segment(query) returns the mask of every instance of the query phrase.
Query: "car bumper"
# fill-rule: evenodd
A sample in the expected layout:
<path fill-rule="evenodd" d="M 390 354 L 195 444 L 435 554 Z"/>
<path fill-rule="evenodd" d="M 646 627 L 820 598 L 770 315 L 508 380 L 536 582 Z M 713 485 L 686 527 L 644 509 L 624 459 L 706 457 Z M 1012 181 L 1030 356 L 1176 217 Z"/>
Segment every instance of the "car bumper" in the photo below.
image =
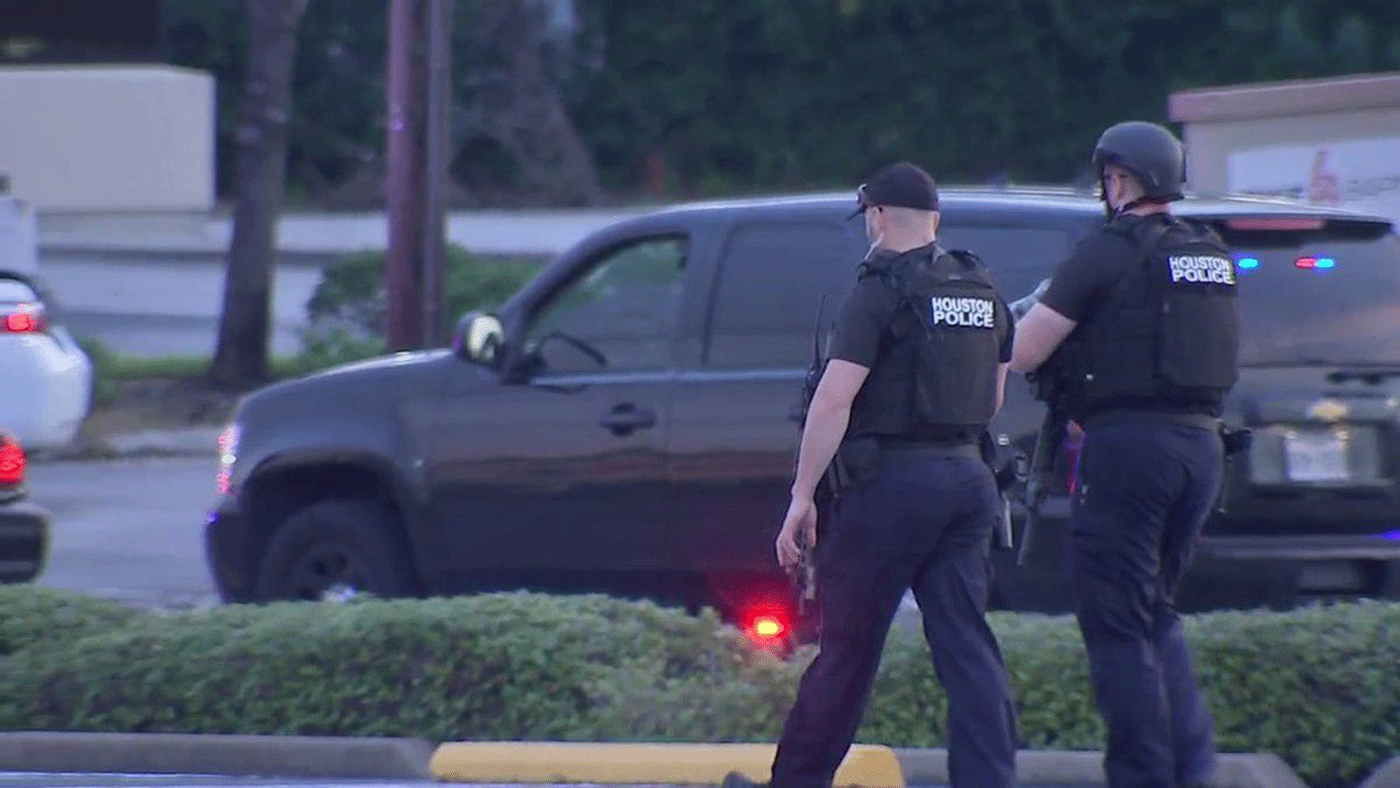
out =
<path fill-rule="evenodd" d="M 1355 535 L 1301 535 L 1297 536 L 1205 536 L 1199 543 L 1191 574 L 1217 586 L 1231 585 L 1248 593 L 1231 606 L 1261 605 L 1286 606 L 1313 598 L 1365 598 L 1400 599 L 1400 541 L 1383 536 Z"/>
<path fill-rule="evenodd" d="M 217 591 L 224 602 L 252 602 L 256 565 L 246 518 L 233 498 L 224 498 L 217 503 L 206 519 L 204 534 L 206 561 Z"/>
<path fill-rule="evenodd" d="M 1385 535 L 1210 535 L 1199 541 L 1177 595 L 1177 608 L 1184 613 L 1268 607 L 1282 609 L 1315 599 L 1379 598 L 1400 600 L 1400 541 Z M 992 556 L 999 593 L 996 607 L 1000 609 L 1053 613 L 1073 612 L 1075 604 L 1068 559 L 1071 547 L 1065 519 L 1047 517 L 1037 531 L 1026 563 L 1017 565 L 1014 552 L 998 551 Z M 1016 523 L 1019 548 L 1021 522 Z"/>
<path fill-rule="evenodd" d="M 47 558 L 51 515 L 46 509 L 25 501 L 21 501 L 0 506 L 0 583 L 23 583 L 32 581 L 42 572 Z"/>

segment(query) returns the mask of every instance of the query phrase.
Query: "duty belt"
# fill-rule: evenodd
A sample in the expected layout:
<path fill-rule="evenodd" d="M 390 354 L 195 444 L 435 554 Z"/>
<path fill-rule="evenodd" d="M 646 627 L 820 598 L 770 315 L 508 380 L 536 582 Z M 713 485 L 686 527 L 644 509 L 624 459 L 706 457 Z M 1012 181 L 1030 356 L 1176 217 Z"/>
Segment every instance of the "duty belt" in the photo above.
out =
<path fill-rule="evenodd" d="M 1209 430 L 1217 430 L 1220 424 L 1220 419 L 1207 414 L 1149 410 L 1143 409 L 1114 409 L 1092 415 L 1086 419 L 1083 425 L 1086 429 L 1116 425 L 1151 423 L 1175 424 Z"/>
<path fill-rule="evenodd" d="M 883 452 L 893 456 L 911 456 L 936 458 L 961 457 L 982 460 L 981 449 L 974 443 L 934 443 L 894 440 L 896 441 L 882 441 L 880 445 Z"/>

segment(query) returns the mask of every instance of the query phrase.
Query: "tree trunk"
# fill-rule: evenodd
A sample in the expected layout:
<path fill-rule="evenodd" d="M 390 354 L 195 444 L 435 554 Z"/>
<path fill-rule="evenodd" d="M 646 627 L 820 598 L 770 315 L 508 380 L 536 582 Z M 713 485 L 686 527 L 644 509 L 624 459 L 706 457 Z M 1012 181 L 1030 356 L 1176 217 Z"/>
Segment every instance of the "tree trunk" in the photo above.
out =
<path fill-rule="evenodd" d="M 310 0 L 248 0 L 250 32 L 244 91 L 241 99 L 236 134 L 237 149 L 236 198 L 219 335 L 208 377 L 216 384 L 236 387 L 268 380 L 272 278 L 276 257 L 276 226 L 283 203 L 289 120 L 292 107 L 291 87 L 298 26 Z"/>

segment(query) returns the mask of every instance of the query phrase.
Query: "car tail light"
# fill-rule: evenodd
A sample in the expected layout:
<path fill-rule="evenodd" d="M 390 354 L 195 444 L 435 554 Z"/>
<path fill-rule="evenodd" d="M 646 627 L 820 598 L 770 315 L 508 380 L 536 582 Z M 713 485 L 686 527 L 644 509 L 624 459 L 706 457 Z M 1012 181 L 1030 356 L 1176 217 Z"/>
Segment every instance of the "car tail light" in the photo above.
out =
<path fill-rule="evenodd" d="M 232 481 L 232 469 L 236 459 L 240 430 L 237 424 L 230 424 L 220 435 L 218 439 L 218 446 L 220 454 L 220 462 L 216 480 L 217 489 L 220 494 L 227 494 L 231 491 Z"/>
<path fill-rule="evenodd" d="M 42 305 L 29 303 L 8 306 L 3 312 L 3 321 L 0 321 L 0 331 L 7 333 L 42 333 L 48 329 L 48 321 Z"/>
<path fill-rule="evenodd" d="M 788 626 L 782 615 L 776 612 L 764 611 L 751 615 L 746 630 L 748 637 L 755 642 L 762 645 L 771 645 L 781 643 L 787 634 Z"/>
<path fill-rule="evenodd" d="M 0 485 L 13 486 L 23 484 L 25 480 L 26 460 L 22 447 L 15 441 L 11 439 L 0 437 Z"/>

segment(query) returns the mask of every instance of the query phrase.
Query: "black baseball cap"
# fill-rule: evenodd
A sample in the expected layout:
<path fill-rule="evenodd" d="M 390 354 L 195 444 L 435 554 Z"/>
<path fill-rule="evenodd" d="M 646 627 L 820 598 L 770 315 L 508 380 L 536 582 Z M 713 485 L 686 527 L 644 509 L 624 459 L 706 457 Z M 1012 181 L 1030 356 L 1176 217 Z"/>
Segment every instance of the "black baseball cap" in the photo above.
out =
<path fill-rule="evenodd" d="M 907 161 L 902 161 L 887 166 L 879 170 L 857 189 L 858 207 L 850 216 L 855 217 L 871 207 L 879 206 L 902 207 L 920 210 L 935 211 L 940 207 L 935 180 L 927 171 Z"/>

